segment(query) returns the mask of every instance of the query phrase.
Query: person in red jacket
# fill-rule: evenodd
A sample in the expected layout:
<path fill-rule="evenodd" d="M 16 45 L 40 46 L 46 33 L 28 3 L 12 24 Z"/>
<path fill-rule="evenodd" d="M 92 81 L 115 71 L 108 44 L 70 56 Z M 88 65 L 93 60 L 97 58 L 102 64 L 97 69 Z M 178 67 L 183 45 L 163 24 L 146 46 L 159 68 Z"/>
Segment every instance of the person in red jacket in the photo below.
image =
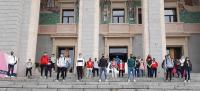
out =
<path fill-rule="evenodd" d="M 41 57 L 40 62 L 41 72 L 41 76 L 42 78 L 43 74 L 44 69 L 46 73 L 47 68 L 46 68 L 49 62 L 49 60 L 48 56 L 46 52 L 44 52 L 44 53 Z"/>
<path fill-rule="evenodd" d="M 118 63 L 119 76 L 120 77 L 122 73 L 122 77 L 125 75 L 123 75 L 125 71 L 125 64 L 121 59 L 119 65 Z"/>
<path fill-rule="evenodd" d="M 92 77 L 92 71 L 94 64 L 93 60 L 92 62 L 91 56 L 87 62 L 86 61 L 87 73 L 87 77 L 90 78 Z"/>
<path fill-rule="evenodd" d="M 158 64 L 155 59 L 154 57 L 151 64 L 152 74 L 152 78 L 155 73 L 155 79 L 157 76 L 157 70 Z"/>

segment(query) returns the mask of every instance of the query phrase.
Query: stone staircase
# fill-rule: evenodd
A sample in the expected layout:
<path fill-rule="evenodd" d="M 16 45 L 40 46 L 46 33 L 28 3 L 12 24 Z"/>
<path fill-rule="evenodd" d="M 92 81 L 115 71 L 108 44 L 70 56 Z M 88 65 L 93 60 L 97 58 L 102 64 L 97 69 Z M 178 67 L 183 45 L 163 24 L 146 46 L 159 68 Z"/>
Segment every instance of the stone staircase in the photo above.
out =
<path fill-rule="evenodd" d="M 26 77 L 8 78 L 0 78 L 0 91 L 200 91 L 200 74 L 194 72 L 191 76 L 191 82 L 183 83 L 183 79 L 177 78 L 172 78 L 174 79 L 170 82 L 165 81 L 163 78 L 145 78 L 147 77 L 141 78 L 136 78 L 136 82 L 127 82 L 127 76 L 126 74 L 124 78 L 119 78 L 115 79 L 111 78 L 110 73 L 109 75 L 108 82 L 98 82 L 98 78 L 97 77 L 93 78 L 84 78 L 82 82 L 76 82 L 76 76 L 73 74 L 68 74 L 68 76 L 66 80 L 57 82 L 55 80 L 55 73 L 53 73 L 53 77 L 51 78 L 46 79 L 34 74 L 33 78 L 29 79 L 25 78 Z"/>

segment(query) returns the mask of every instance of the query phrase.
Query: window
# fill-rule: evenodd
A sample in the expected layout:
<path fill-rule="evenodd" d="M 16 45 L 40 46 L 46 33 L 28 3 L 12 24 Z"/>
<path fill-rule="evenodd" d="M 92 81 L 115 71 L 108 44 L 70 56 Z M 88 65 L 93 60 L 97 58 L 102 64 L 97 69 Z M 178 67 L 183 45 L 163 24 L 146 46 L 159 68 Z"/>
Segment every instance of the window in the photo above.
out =
<path fill-rule="evenodd" d="M 112 22 L 115 23 L 124 23 L 125 21 L 125 14 L 124 9 L 113 9 L 112 14 L 113 18 L 112 16 Z"/>
<path fill-rule="evenodd" d="M 140 8 L 138 8 L 138 24 L 142 24 L 142 9 Z"/>
<path fill-rule="evenodd" d="M 62 23 L 74 23 L 74 10 L 72 9 L 64 9 L 62 13 Z"/>
<path fill-rule="evenodd" d="M 165 8 L 165 20 L 166 24 L 168 22 L 177 22 L 177 15 L 176 8 Z"/>

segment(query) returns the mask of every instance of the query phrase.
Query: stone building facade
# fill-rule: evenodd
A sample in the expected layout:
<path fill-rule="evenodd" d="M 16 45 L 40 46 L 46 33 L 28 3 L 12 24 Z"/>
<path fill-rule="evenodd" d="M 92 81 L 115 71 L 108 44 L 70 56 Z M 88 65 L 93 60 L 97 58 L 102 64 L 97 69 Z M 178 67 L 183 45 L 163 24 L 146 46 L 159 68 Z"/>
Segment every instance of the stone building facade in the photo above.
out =
<path fill-rule="evenodd" d="M 23 65 L 23 62 L 29 58 L 33 59 L 37 63 L 43 52 L 47 52 L 49 55 L 54 54 L 58 57 L 60 53 L 65 53 L 65 55 L 70 55 L 73 60 L 73 64 L 75 63 L 78 53 L 82 53 L 86 60 L 90 57 L 95 58 L 99 58 L 103 53 L 107 57 L 112 58 L 118 56 L 125 61 L 129 56 L 130 54 L 134 54 L 135 56 L 139 56 L 145 59 L 148 54 L 150 54 L 157 59 L 160 64 L 164 58 L 164 55 L 170 54 L 173 59 L 178 59 L 182 56 L 189 56 L 193 64 L 193 72 L 200 72 L 200 68 L 198 67 L 200 56 L 200 42 L 197 41 L 200 39 L 200 9 L 199 2 L 190 2 L 190 4 L 184 0 L 107 0 L 35 0 L 0 0 L 0 11 L 1 29 L 0 49 L 7 52 L 15 50 L 21 61 L 20 65 Z M 22 67 L 19 71 L 24 70 Z"/>

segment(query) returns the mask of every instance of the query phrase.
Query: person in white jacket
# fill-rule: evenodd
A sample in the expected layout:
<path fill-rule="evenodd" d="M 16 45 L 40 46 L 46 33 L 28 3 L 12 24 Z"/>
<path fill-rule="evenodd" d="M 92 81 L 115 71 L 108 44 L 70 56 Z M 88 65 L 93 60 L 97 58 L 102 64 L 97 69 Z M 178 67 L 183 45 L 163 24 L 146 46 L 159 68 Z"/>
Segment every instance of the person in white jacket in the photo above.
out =
<path fill-rule="evenodd" d="M 7 76 L 14 77 L 13 75 L 14 67 L 17 63 L 17 59 L 18 60 L 16 56 L 15 56 L 13 51 L 11 51 L 11 55 L 9 55 L 8 60 L 8 69 Z"/>
<path fill-rule="evenodd" d="M 181 78 L 185 77 L 184 76 L 184 65 L 185 59 L 183 55 L 180 60 L 181 72 Z"/>
<path fill-rule="evenodd" d="M 57 77 L 56 81 L 60 80 L 59 79 L 59 76 L 61 72 L 61 76 L 64 82 L 65 77 L 64 76 L 64 69 L 66 68 L 64 68 L 66 64 L 66 57 L 65 59 L 64 54 L 61 54 L 57 61 Z"/>

